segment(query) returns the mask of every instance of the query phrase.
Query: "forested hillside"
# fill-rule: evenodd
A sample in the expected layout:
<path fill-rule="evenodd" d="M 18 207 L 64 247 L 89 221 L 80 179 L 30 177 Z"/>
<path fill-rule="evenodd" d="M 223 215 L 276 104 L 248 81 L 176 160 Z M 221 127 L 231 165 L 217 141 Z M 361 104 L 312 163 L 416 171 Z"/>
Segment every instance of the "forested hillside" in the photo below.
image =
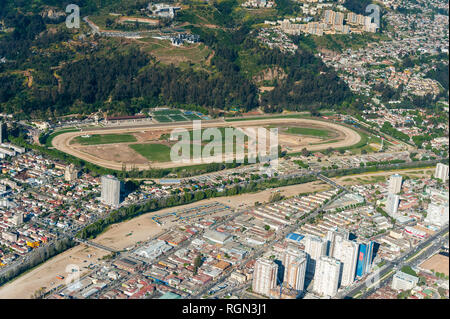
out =
<path fill-rule="evenodd" d="M 45 118 L 75 113 L 89 113 L 100 110 L 115 114 L 133 114 L 143 108 L 164 105 L 201 107 L 209 111 L 236 108 L 246 111 L 262 106 L 267 112 L 278 112 L 284 109 L 295 110 L 304 110 L 336 107 L 351 99 L 352 95 L 344 82 L 307 48 L 298 49 L 294 54 L 268 47 L 257 40 L 252 19 L 243 22 L 235 12 L 239 4 L 234 0 L 215 1 L 211 6 L 202 4 L 191 6 L 185 11 L 197 14 L 196 18 L 180 13 L 187 32 L 199 35 L 202 42 L 209 51 L 208 61 L 202 60 L 201 64 L 193 63 L 176 64 L 161 62 L 148 47 L 146 40 L 136 40 L 101 37 L 89 33 L 89 28 L 83 21 L 81 29 L 69 29 L 65 27 L 64 18 L 51 19 L 45 14 L 51 6 L 60 5 L 53 10 L 63 10 L 65 2 L 47 0 L 35 1 L 13 1 L 0 0 L 3 4 L 0 18 L 7 32 L 0 32 L 0 57 L 7 61 L 0 64 L 0 112 L 14 113 L 22 117 Z M 124 10 L 131 14 L 146 5 L 143 1 L 107 1 L 74 1 L 82 6 L 84 12 L 95 14 L 100 10 Z M 261 93 L 254 79 L 256 72 L 247 70 L 250 63 L 258 70 L 281 69 L 285 77 L 273 80 L 273 91 Z M 205 17 L 209 17 L 215 23 L 215 27 L 208 24 L 192 23 L 204 12 L 196 7 L 206 10 Z M 281 1 L 278 10 L 288 10 L 288 3 Z M 210 9 L 216 13 L 209 16 Z"/>

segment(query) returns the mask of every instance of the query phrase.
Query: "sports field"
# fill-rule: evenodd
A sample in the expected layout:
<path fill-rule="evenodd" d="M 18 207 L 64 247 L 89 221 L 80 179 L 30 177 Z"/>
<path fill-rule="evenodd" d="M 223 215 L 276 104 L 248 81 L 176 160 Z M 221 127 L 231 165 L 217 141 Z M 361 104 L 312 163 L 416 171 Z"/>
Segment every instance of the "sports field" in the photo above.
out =
<path fill-rule="evenodd" d="M 153 119 L 160 123 L 180 122 L 185 121 L 201 120 L 201 118 L 198 114 L 204 116 L 200 113 L 196 114 L 193 112 L 189 111 L 183 112 L 177 109 L 164 109 L 162 110 L 154 111 L 153 114 Z"/>

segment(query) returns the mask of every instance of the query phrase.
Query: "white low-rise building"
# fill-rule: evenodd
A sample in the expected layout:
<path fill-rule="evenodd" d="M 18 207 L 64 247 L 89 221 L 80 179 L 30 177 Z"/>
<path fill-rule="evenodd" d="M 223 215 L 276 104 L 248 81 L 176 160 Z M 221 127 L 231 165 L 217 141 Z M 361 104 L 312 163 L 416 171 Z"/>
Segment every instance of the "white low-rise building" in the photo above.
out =
<path fill-rule="evenodd" d="M 434 225 L 442 226 L 449 222 L 449 204 L 447 201 L 447 203 L 439 205 L 434 204 L 430 203 L 427 210 L 427 216 L 424 221 L 427 223 Z"/>
<path fill-rule="evenodd" d="M 395 290 L 409 290 L 415 287 L 418 282 L 419 278 L 415 276 L 399 271 L 393 277 L 391 288 Z"/>

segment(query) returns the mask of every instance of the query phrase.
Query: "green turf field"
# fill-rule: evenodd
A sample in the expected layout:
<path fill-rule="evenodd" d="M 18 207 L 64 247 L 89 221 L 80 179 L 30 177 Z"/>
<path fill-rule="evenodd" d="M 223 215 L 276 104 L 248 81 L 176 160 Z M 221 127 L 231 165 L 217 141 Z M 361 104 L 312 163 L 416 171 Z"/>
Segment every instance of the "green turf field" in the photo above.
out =
<path fill-rule="evenodd" d="M 170 152 L 171 148 L 169 146 L 161 144 L 133 144 L 128 146 L 138 153 L 146 158 L 150 161 L 159 162 L 166 162 L 170 161 Z"/>
<path fill-rule="evenodd" d="M 230 142 L 236 139 L 234 138 L 236 137 L 229 135 L 231 136 L 227 136 L 225 127 L 217 127 L 219 128 L 215 128 L 219 131 L 221 135 L 221 140 L 224 145 L 226 142 Z M 212 141 L 216 137 L 212 136 L 208 137 L 208 139 L 205 135 L 205 139 L 201 140 L 203 144 L 204 143 L 208 143 Z M 192 131 L 189 131 L 190 136 L 190 140 L 193 140 L 193 133 L 194 131 L 190 130 Z M 201 136 L 203 136 L 206 129 L 202 129 L 201 132 Z M 248 136 L 245 135 L 244 138 L 244 142 L 248 141 Z M 234 131 L 233 129 L 232 133 Z"/>
<path fill-rule="evenodd" d="M 294 127 L 287 127 L 286 132 L 290 134 L 302 135 L 306 135 L 319 137 L 326 138 L 330 136 L 330 132 L 326 130 L 310 128 Z"/>
<path fill-rule="evenodd" d="M 201 119 L 198 115 L 194 114 L 184 114 L 185 117 L 190 120 L 201 120 Z"/>
<path fill-rule="evenodd" d="M 174 121 L 186 121 L 189 120 L 184 117 L 185 116 L 179 115 L 170 115 L 170 118 Z"/>
<path fill-rule="evenodd" d="M 157 120 L 158 122 L 162 123 L 173 122 L 173 120 L 169 117 L 165 115 L 155 115 L 153 118 Z"/>
<path fill-rule="evenodd" d="M 151 161 L 160 162 L 165 162 L 170 161 L 170 155 L 171 147 L 166 145 L 160 144 L 131 144 L 130 147 L 144 157 Z M 227 139 L 225 135 L 225 128 L 218 128 L 222 136 L 222 138 L 218 140 L 219 145 L 221 145 L 221 153 L 225 155 L 227 142 L 229 140 L 231 142 L 230 138 Z M 189 139 L 189 150 L 190 158 L 193 158 L 193 152 L 194 148 L 191 142 L 193 139 L 193 131 L 189 131 L 190 136 Z M 205 148 L 214 138 L 212 137 L 208 139 L 201 140 L 201 153 L 202 155 Z M 208 155 L 214 155 L 215 148 L 213 148 Z M 234 141 L 233 146 L 233 152 L 236 152 L 236 144 Z M 245 142 L 248 138 L 243 138 Z M 202 135 L 203 133 L 205 129 L 202 129 Z M 164 137 L 168 139 L 168 136 Z M 246 153 L 246 150 L 243 151 Z"/>
<path fill-rule="evenodd" d="M 71 142 L 71 144 L 76 143 L 78 143 L 82 145 L 88 145 L 107 144 L 118 143 L 133 142 L 137 142 L 136 137 L 130 134 L 106 134 L 104 135 L 96 134 L 89 137 L 78 136 L 74 138 Z"/>
<path fill-rule="evenodd" d="M 182 111 L 177 109 L 165 109 L 167 110 L 162 110 L 154 111 L 153 114 L 156 115 L 174 115 L 176 114 L 181 115 L 182 113 Z"/>

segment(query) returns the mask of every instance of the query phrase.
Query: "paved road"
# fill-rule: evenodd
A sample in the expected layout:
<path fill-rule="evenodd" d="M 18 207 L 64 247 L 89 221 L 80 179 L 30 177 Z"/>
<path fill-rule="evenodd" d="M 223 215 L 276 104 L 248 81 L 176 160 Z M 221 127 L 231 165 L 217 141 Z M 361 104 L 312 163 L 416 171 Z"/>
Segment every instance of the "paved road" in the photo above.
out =
<path fill-rule="evenodd" d="M 346 188 L 338 184 L 332 180 L 323 175 L 319 173 L 319 174 L 316 175 L 318 178 L 331 185 L 336 188 L 343 190 L 344 192 L 348 192 L 350 191 Z"/>
<path fill-rule="evenodd" d="M 75 237 L 74 240 L 79 243 L 96 248 L 107 251 L 113 253 L 117 252 L 117 250 L 91 241 L 82 239 Z"/>
<path fill-rule="evenodd" d="M 448 224 L 436 233 L 405 254 L 391 262 L 387 262 L 384 269 L 378 274 L 378 277 L 381 278 L 388 273 L 396 269 L 400 269 L 404 266 L 410 264 L 415 260 L 410 258 L 431 244 L 424 253 L 430 253 L 436 245 L 441 245 L 442 241 L 446 241 L 448 244 L 448 239 L 443 238 L 442 235 L 448 232 L 449 228 Z M 365 288 L 371 285 L 371 275 L 366 280 L 358 284 L 349 291 L 342 295 L 338 294 L 337 298 L 352 298 L 356 296 L 361 291 Z M 387 276 L 380 284 L 384 283 L 391 276 Z M 433 244 L 436 240 L 436 242 L 433 246 Z"/>

